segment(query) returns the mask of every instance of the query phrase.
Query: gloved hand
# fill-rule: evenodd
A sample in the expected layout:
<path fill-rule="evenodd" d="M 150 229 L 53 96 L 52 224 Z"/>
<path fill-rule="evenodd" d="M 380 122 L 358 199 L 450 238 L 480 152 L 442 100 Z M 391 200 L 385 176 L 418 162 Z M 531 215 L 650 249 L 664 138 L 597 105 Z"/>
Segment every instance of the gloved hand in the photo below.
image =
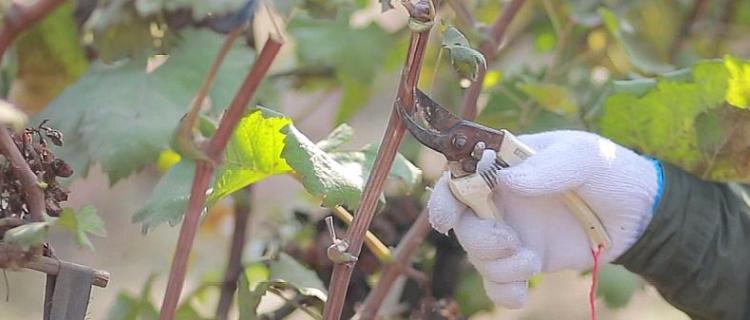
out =
<path fill-rule="evenodd" d="M 466 252 L 470 261 L 484 278 L 485 291 L 494 302 L 509 308 L 521 308 L 527 300 L 527 279 L 541 271 L 549 272 L 567 269 L 582 270 L 593 266 L 593 260 L 590 241 L 578 222 L 568 210 L 559 196 L 564 191 L 573 190 L 580 195 L 599 216 L 612 241 L 611 247 L 602 252 L 600 261 L 604 264 L 615 259 L 634 244 L 650 221 L 653 209 L 661 191 L 661 166 L 654 160 L 648 159 L 595 134 L 579 131 L 555 131 L 517 137 L 537 152 L 519 165 L 498 171 L 498 186 L 494 189 L 493 200 L 504 215 L 504 223 L 480 219 L 465 205 L 454 198 L 447 183 L 450 176 L 447 172 L 436 184 L 428 204 L 430 219 L 433 228 L 445 234 L 452 228 Z M 495 151 L 486 150 L 478 170 L 486 168 L 494 161 Z"/>

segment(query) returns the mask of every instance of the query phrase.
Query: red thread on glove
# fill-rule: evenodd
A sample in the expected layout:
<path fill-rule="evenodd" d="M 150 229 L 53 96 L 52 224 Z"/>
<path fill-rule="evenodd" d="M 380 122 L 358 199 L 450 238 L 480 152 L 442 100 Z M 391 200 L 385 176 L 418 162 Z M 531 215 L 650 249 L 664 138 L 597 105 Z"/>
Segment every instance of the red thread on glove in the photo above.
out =
<path fill-rule="evenodd" d="M 600 254 L 601 254 L 603 247 L 602 245 L 598 245 L 596 249 L 591 250 L 593 258 L 593 263 L 591 285 L 589 295 L 590 316 L 591 320 L 596 320 L 596 295 L 598 278 Z"/>

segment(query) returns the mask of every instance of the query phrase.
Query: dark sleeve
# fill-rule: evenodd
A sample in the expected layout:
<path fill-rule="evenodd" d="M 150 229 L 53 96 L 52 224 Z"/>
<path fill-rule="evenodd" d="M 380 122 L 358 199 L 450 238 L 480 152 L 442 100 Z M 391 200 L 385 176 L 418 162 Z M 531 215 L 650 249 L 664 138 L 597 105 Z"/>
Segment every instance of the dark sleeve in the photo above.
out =
<path fill-rule="evenodd" d="M 685 312 L 693 319 L 750 319 L 750 208 L 741 194 L 730 185 L 703 181 L 670 164 L 663 164 L 664 174 L 664 187 L 662 196 L 651 222 L 640 239 L 615 262 L 640 275 L 653 285 L 669 303 Z"/>

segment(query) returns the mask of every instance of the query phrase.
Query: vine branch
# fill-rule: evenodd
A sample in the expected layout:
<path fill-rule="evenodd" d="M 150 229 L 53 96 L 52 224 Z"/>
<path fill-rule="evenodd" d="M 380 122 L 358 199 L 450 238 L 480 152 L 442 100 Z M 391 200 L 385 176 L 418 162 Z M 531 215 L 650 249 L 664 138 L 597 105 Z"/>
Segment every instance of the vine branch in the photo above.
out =
<path fill-rule="evenodd" d="M 507 30 L 511 22 L 525 2 L 525 0 L 514 0 L 503 8 L 502 14 L 497 18 L 489 28 L 486 40 L 483 41 L 478 50 L 484 55 L 488 66 L 496 60 L 498 47 L 502 42 L 505 36 Z M 476 81 L 473 82 L 466 91 L 463 102 L 462 115 L 464 119 L 474 119 L 477 114 L 477 104 L 478 98 L 481 92 L 483 81 L 487 70 L 484 68 L 480 68 Z"/>
<path fill-rule="evenodd" d="M 209 161 L 197 160 L 196 168 L 184 221 L 181 228 L 171 267 L 170 273 L 160 315 L 160 320 L 169 320 L 174 318 L 179 298 L 185 279 L 188 259 L 197 230 L 201 213 L 204 209 L 207 189 L 212 179 L 215 167 Z M 240 120 L 246 108 L 279 51 L 282 41 L 269 37 L 255 62 L 232 101 L 227 111 L 221 120 L 215 134 L 211 137 L 206 150 L 206 154 L 213 163 L 220 163 L 222 155 L 230 137 Z"/>
<path fill-rule="evenodd" d="M 410 261 L 420 245 L 431 229 L 428 212 L 425 207 L 394 251 L 394 261 L 385 267 L 377 284 L 365 300 L 360 311 L 360 320 L 374 320 L 378 311 L 396 279 L 402 274 L 408 274 Z M 514 0 L 503 12 L 501 16 L 493 23 L 489 33 L 491 38 L 479 48 L 488 61 L 493 61 L 497 56 L 495 50 L 504 37 L 505 31 L 515 15 L 523 4 L 523 0 Z M 464 95 L 463 118 L 473 120 L 476 116 L 476 102 L 486 70 L 480 70 L 479 78 L 471 86 Z M 451 0 L 451 4 L 463 4 L 458 0 Z M 470 104 L 466 104 L 467 101 L 474 101 Z M 475 87 L 475 91 L 472 91 L 471 87 Z"/>
<path fill-rule="evenodd" d="M 396 152 L 405 133 L 405 128 L 397 112 L 394 107 L 391 113 L 383 138 L 370 175 L 364 188 L 362 200 L 352 223 L 344 239 L 349 245 L 347 252 L 353 256 L 359 256 L 362 248 L 363 238 L 374 216 L 377 205 L 384 183 L 394 159 Z M 429 36 L 431 28 L 420 32 L 413 31 L 396 98 L 407 110 L 411 110 L 415 107 L 413 98 Z M 324 308 L 324 320 L 336 320 L 340 318 L 351 276 L 356 262 L 334 264 L 333 270 L 329 287 L 329 296 Z M 423 23 L 432 21 L 438 0 L 432 3 L 428 0 L 419 0 L 414 6 L 408 1 L 402 1 L 410 14 L 411 18 Z"/>
<path fill-rule="evenodd" d="M 234 198 L 234 228 L 229 252 L 227 265 L 223 281 L 221 285 L 221 291 L 216 313 L 216 319 L 221 320 L 228 319 L 229 311 L 231 307 L 238 280 L 242 271 L 242 255 L 246 241 L 247 227 L 251 210 L 250 196 L 252 192 L 252 184 L 235 193 Z"/>
<path fill-rule="evenodd" d="M 408 269 L 410 261 L 425 238 L 431 229 L 429 222 L 427 209 L 423 209 L 417 219 L 407 232 L 395 250 L 393 262 L 385 267 L 375 288 L 369 294 L 363 304 L 360 314 L 360 320 L 370 320 L 375 318 L 379 309 L 395 281 L 403 271 Z"/>

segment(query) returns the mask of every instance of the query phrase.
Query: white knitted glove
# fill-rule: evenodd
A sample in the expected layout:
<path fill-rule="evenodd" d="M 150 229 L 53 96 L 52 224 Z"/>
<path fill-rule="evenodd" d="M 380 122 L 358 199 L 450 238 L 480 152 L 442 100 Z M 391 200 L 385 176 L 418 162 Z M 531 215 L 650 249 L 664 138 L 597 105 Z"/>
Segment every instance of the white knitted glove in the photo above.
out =
<path fill-rule="evenodd" d="M 450 174 L 446 173 L 436 184 L 428 204 L 431 225 L 440 232 L 447 233 L 451 228 L 468 254 L 468 258 L 484 278 L 485 291 L 494 302 L 509 308 L 521 308 L 527 299 L 527 279 L 541 271 L 549 272 L 566 269 L 583 270 L 593 265 L 590 241 L 578 222 L 565 206 L 559 195 L 564 191 L 573 190 L 580 195 L 599 216 L 612 241 L 611 247 L 602 253 L 601 262 L 606 263 L 615 259 L 633 245 L 650 221 L 661 187 L 661 165 L 595 134 L 578 131 L 554 131 L 517 137 L 538 153 L 517 165 L 500 171 L 497 179 L 499 184 L 494 193 L 494 201 L 504 216 L 504 223 L 480 219 L 465 205 L 454 198 L 447 184 Z M 480 169 L 485 168 L 494 161 L 495 152 L 488 149 L 479 165 Z"/>

